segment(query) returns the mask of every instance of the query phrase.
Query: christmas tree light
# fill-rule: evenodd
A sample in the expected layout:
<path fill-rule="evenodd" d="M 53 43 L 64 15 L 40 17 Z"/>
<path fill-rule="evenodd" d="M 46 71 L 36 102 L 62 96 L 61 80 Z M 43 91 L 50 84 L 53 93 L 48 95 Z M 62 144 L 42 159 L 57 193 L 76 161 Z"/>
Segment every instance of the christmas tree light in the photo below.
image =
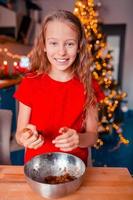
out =
<path fill-rule="evenodd" d="M 84 26 L 87 39 L 88 42 L 87 45 L 88 50 L 91 51 L 92 55 L 93 63 L 90 70 L 92 71 L 92 75 L 94 79 L 96 79 L 103 90 L 105 94 L 105 99 L 100 102 L 99 109 L 99 128 L 98 130 L 99 134 L 99 138 L 96 143 L 94 147 L 98 148 L 103 145 L 102 134 L 103 133 L 108 135 L 115 131 L 117 137 L 118 135 L 119 139 L 119 143 L 129 144 L 128 140 L 124 138 L 122 131 L 121 125 L 121 121 L 117 119 L 116 118 L 116 112 L 120 109 L 123 99 L 127 96 L 126 92 L 120 90 L 118 86 L 117 82 L 113 77 L 113 68 L 112 59 L 113 59 L 111 54 L 112 52 L 113 51 L 107 48 L 106 38 L 102 31 L 101 20 L 100 22 L 98 10 L 99 6 L 101 6 L 101 2 L 96 5 L 94 4 L 94 0 L 76 0 L 75 5 L 74 14 L 79 18 L 83 25 Z"/>

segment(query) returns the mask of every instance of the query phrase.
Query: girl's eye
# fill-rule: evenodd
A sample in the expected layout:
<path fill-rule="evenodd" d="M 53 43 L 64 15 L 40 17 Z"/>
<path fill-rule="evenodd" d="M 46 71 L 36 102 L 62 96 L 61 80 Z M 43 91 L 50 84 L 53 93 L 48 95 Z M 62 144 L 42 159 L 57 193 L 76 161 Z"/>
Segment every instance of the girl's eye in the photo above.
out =
<path fill-rule="evenodd" d="M 50 42 L 49 44 L 53 46 L 56 46 L 57 44 L 57 42 Z"/>
<path fill-rule="evenodd" d="M 65 46 L 71 47 L 75 45 L 74 43 L 70 42 L 65 44 L 67 45 Z"/>

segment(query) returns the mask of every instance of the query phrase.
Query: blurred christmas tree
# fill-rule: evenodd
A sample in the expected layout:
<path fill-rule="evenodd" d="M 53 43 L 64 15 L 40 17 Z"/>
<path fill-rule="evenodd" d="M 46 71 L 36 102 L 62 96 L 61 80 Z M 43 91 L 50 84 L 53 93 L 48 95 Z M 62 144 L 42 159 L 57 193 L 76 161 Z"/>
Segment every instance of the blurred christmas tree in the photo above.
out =
<path fill-rule="evenodd" d="M 93 78 L 97 81 L 103 90 L 105 95 L 105 99 L 100 102 L 99 109 L 99 128 L 98 130 L 99 134 L 99 138 L 95 147 L 98 148 L 103 145 L 104 141 L 111 140 L 115 138 L 118 144 L 125 143 L 123 144 L 128 144 L 129 142 L 123 135 L 121 126 L 122 120 L 121 114 L 122 110 L 121 108 L 125 97 L 127 96 L 126 92 L 121 91 L 120 87 L 118 86 L 117 82 L 113 77 L 113 66 L 112 61 L 113 59 L 111 53 L 113 51 L 108 49 L 106 41 L 106 37 L 102 31 L 102 23 L 100 22 L 98 10 L 100 3 L 96 5 L 94 4 L 94 0 L 76 0 L 75 5 L 74 14 L 79 18 L 83 25 L 85 29 L 86 35 L 88 41 L 88 45 L 87 47 L 89 51 L 91 51 L 93 58 L 93 63 L 91 69 Z"/>

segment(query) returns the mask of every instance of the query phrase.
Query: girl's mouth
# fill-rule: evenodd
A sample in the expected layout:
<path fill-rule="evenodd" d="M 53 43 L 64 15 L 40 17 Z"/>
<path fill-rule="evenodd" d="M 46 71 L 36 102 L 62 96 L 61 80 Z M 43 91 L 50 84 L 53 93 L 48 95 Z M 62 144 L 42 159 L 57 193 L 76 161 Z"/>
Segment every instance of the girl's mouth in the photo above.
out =
<path fill-rule="evenodd" d="M 55 58 L 56 61 L 60 63 L 64 63 L 68 61 L 70 59 L 66 58 L 68 59 L 63 59 Z"/>

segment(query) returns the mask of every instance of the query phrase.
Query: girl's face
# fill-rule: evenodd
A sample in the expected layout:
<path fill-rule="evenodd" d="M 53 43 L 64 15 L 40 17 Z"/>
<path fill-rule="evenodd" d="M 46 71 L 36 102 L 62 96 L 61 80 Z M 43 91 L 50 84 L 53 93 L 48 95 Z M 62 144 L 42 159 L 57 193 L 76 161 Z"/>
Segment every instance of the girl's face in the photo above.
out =
<path fill-rule="evenodd" d="M 51 70 L 54 71 L 69 71 L 71 67 L 74 62 L 77 55 L 78 47 L 78 33 L 74 30 L 67 24 L 60 21 L 52 21 L 54 22 L 49 22 L 46 29 L 45 38 L 45 47 L 44 51 L 46 52 L 47 56 L 48 59 L 51 65 Z"/>

